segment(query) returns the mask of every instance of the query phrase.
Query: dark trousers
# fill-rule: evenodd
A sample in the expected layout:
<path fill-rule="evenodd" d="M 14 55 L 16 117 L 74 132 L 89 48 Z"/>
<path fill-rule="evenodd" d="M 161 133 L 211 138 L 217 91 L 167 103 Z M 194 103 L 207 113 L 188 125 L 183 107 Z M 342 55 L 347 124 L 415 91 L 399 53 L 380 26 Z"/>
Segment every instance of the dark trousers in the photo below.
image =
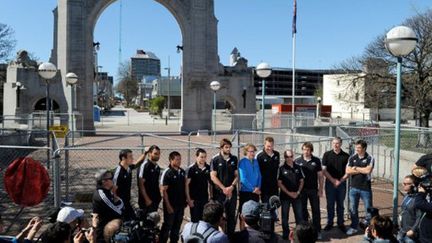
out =
<path fill-rule="evenodd" d="M 259 195 L 251 192 L 246 192 L 240 191 L 239 194 L 239 205 L 238 210 L 240 213 L 242 209 L 242 205 L 246 202 L 250 200 L 252 200 L 258 202 L 259 202 Z"/>
<path fill-rule="evenodd" d="M 301 193 L 302 211 L 303 220 L 308 221 L 309 219 L 309 215 L 307 207 L 307 201 L 309 200 L 311 206 L 312 212 L 312 221 L 314 226 L 319 233 L 321 231 L 321 227 L 320 220 L 321 222 L 320 213 L 320 204 L 319 200 L 318 191 L 317 189 L 303 189 Z"/>
<path fill-rule="evenodd" d="M 293 199 L 281 200 L 281 204 L 282 209 L 281 210 L 282 218 L 283 238 L 287 238 L 289 235 L 290 230 L 289 227 L 289 217 L 290 207 L 292 204 L 296 224 L 300 224 L 303 220 L 302 213 L 302 206 L 301 201 L 299 197 L 295 198 L 297 199 Z"/>
<path fill-rule="evenodd" d="M 227 223 L 226 232 L 229 237 L 232 236 L 235 230 L 236 224 L 236 216 L 237 196 L 237 191 L 233 189 L 232 196 L 230 199 L 226 198 L 225 194 L 219 191 L 214 195 L 214 199 L 223 205 L 224 207 L 225 214 L 227 219 Z"/>
<path fill-rule="evenodd" d="M 123 221 L 129 221 L 134 220 L 136 219 L 136 215 L 134 210 L 130 203 L 131 202 L 124 202 Z"/>
<path fill-rule="evenodd" d="M 203 201 L 204 200 L 194 200 L 194 207 L 190 208 L 191 221 L 194 222 L 194 223 L 200 221 L 198 220 L 202 220 L 204 205 L 208 202 L 207 200 Z"/>
<path fill-rule="evenodd" d="M 146 216 L 150 213 L 154 212 L 158 212 L 157 211 L 159 207 L 160 201 L 152 201 L 152 204 L 150 206 L 146 206 L 144 202 L 140 202 L 139 205 L 140 209 L 142 209 L 142 212 L 144 216 Z"/>
<path fill-rule="evenodd" d="M 170 214 L 168 213 L 165 204 L 164 207 L 164 221 L 161 228 L 160 237 L 160 243 L 166 243 L 169 237 L 170 243 L 174 243 L 178 242 L 180 229 L 183 220 L 184 212 L 184 208 L 182 207 L 175 207 L 174 209 L 174 213 Z"/>
<path fill-rule="evenodd" d="M 264 203 L 269 203 L 269 200 L 271 196 L 276 195 L 278 194 L 262 194 L 260 195 L 261 197 L 261 202 Z"/>
<path fill-rule="evenodd" d="M 344 202 L 346 194 L 346 182 L 341 183 L 336 189 L 334 186 L 329 180 L 326 180 L 325 186 L 327 205 L 327 209 L 328 217 L 327 224 L 329 225 L 333 225 L 334 216 L 335 212 L 335 205 L 336 203 L 337 221 L 337 225 L 344 225 Z"/>

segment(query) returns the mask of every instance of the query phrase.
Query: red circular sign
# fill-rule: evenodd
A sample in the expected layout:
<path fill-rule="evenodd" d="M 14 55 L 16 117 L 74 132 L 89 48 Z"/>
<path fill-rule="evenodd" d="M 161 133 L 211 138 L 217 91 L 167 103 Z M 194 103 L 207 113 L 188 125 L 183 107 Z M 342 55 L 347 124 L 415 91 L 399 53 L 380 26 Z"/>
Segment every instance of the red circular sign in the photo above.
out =
<path fill-rule="evenodd" d="M 4 183 L 5 189 L 12 201 L 21 206 L 34 206 L 40 203 L 46 197 L 49 190 L 50 181 L 48 173 L 45 167 L 38 161 L 36 161 L 29 157 L 20 157 L 13 161 L 8 167 L 4 176 Z"/>

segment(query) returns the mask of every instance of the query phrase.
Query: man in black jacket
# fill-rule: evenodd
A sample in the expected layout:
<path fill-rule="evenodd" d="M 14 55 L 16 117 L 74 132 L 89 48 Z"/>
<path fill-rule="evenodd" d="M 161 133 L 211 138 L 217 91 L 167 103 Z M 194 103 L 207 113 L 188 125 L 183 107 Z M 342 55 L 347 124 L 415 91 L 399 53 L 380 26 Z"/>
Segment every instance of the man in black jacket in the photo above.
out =
<path fill-rule="evenodd" d="M 109 171 L 104 169 L 96 173 L 97 188 L 93 195 L 93 199 L 92 203 L 93 207 L 93 227 L 96 227 L 96 234 L 97 242 L 109 242 L 109 240 L 120 227 L 121 225 L 121 220 L 124 208 L 123 201 L 112 191 L 114 187 L 113 182 L 113 174 Z"/>
<path fill-rule="evenodd" d="M 274 195 L 278 195 L 279 192 L 278 187 L 278 170 L 280 162 L 280 156 L 279 152 L 274 150 L 274 139 L 271 137 L 266 137 L 264 142 L 264 146 L 263 150 L 262 150 L 257 153 L 256 158 L 259 164 L 262 178 L 261 185 L 261 199 L 262 203 L 268 203 L 270 197 Z"/>

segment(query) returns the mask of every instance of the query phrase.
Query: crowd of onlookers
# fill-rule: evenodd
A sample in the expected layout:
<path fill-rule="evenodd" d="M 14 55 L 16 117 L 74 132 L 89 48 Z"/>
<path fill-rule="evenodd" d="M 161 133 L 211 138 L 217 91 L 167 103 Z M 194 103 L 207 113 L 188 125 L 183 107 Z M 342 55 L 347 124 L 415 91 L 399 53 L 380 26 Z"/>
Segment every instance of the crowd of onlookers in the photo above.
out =
<path fill-rule="evenodd" d="M 135 161 L 132 152 L 127 149 L 119 151 L 119 164 L 114 170 L 102 169 L 95 174 L 96 186 L 92 201 L 93 207 L 91 219 L 87 221 L 82 210 L 66 207 L 62 208 L 57 217 L 57 222 L 53 224 L 39 237 L 42 242 L 110 242 L 125 222 L 141 220 L 131 202 L 132 171 L 136 169 L 138 188 L 138 204 L 143 216 L 157 212 L 162 202 L 163 222 L 157 237 L 158 242 L 221 242 L 278 242 L 282 240 L 290 240 L 294 242 L 312 242 L 323 239 L 323 233 L 332 230 L 336 213 L 336 226 L 340 232 L 349 236 L 358 234 L 360 227 L 365 229 L 365 241 L 374 242 L 432 242 L 432 227 L 427 227 L 432 219 L 432 205 L 429 201 L 429 188 L 425 183 L 432 167 L 432 155 L 427 155 L 420 158 L 413 170 L 413 175 L 406 176 L 403 182 L 403 189 L 406 194 L 401 206 L 400 229 L 397 233 L 393 230 L 395 225 L 388 217 L 380 216 L 372 203 L 372 195 L 371 176 L 375 162 L 374 157 L 367 152 L 367 143 L 363 140 L 354 141 L 354 152 L 350 155 L 342 150 L 342 139 L 338 137 L 332 139 L 332 149 L 324 153 L 321 158 L 313 154 L 314 148 L 312 143 L 306 141 L 302 146 L 300 155 L 296 156 L 293 150 L 288 149 L 280 153 L 274 149 L 274 141 L 272 137 L 266 137 L 261 151 L 253 144 L 243 145 L 243 156 L 240 160 L 231 153 L 232 143 L 227 139 L 221 139 L 219 147 L 220 151 L 209 160 L 205 150 L 197 148 L 195 162 L 187 168 L 182 168 L 182 158 L 179 152 L 173 151 L 168 155 L 169 165 L 164 171 L 159 166 L 160 150 L 158 146 L 152 145 Z M 269 205 L 276 196 L 282 208 L 280 214 L 272 212 L 273 221 L 279 220 L 282 225 L 282 236 L 263 231 L 262 208 Z M 39 218 L 34 218 L 14 240 L 20 242 L 33 240 L 42 223 Z M 327 223 L 321 228 L 320 202 L 325 192 L 327 208 Z M 346 228 L 344 218 L 344 201 L 348 191 L 351 224 Z M 289 213 L 292 206 L 296 225 L 292 231 L 289 227 Z M 191 222 L 186 224 L 181 232 L 186 207 L 189 208 Z M 363 202 L 365 218 L 361 221 L 358 213 L 360 198 Z"/>

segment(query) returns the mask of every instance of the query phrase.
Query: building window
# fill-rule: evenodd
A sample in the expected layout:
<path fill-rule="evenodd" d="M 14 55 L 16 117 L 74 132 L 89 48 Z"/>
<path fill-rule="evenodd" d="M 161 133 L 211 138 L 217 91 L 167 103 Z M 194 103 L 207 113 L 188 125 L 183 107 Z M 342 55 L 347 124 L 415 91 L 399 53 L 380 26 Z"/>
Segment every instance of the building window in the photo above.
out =
<path fill-rule="evenodd" d="M 359 101 L 359 95 L 358 91 L 355 95 L 355 100 L 358 101 Z"/>

